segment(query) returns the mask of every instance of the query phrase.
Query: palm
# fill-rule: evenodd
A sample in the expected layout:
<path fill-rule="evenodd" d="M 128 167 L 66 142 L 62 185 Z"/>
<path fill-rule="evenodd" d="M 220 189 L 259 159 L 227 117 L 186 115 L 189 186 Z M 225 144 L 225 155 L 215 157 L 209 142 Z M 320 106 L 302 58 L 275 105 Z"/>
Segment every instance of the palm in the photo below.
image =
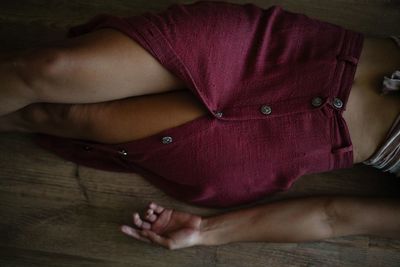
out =
<path fill-rule="evenodd" d="M 158 234 L 175 239 L 179 240 L 186 239 L 189 235 L 193 235 L 197 233 L 200 227 L 201 217 L 197 216 L 187 213 L 171 210 L 166 208 L 157 218 L 153 223 L 151 229 Z"/>
<path fill-rule="evenodd" d="M 198 242 L 200 231 L 201 217 L 189 213 L 176 211 L 171 209 L 166 209 L 154 203 L 151 203 L 144 217 L 143 215 L 144 221 L 136 212 L 134 215 L 134 225 L 143 231 L 131 229 L 129 234 L 137 239 L 144 241 L 149 240 L 160 244 L 169 248 L 180 248 L 194 245 Z"/>

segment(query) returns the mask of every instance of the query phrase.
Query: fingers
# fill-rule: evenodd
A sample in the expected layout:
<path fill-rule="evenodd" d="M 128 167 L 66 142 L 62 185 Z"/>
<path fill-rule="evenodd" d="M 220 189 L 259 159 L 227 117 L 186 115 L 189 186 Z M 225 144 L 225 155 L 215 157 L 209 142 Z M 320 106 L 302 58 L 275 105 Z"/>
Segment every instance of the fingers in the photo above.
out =
<path fill-rule="evenodd" d="M 151 243 L 150 239 L 147 238 L 141 235 L 140 231 L 137 230 L 128 226 L 124 225 L 122 227 L 121 225 L 121 230 L 123 233 L 136 239 L 142 241 L 149 243 Z"/>
<path fill-rule="evenodd" d="M 149 208 L 153 210 L 154 210 L 155 213 L 159 215 L 161 213 L 165 210 L 165 208 L 153 202 L 152 202 L 149 204 Z"/>
<path fill-rule="evenodd" d="M 131 227 L 125 225 L 121 226 L 121 231 L 125 234 L 134 238 L 138 240 L 146 242 L 155 243 L 165 247 L 169 249 L 174 249 L 173 246 L 172 241 L 159 235 L 151 230 L 152 224 L 156 222 L 160 214 L 166 210 L 165 208 L 153 202 L 152 201 L 149 205 L 145 215 L 141 217 L 136 211 L 133 215 L 133 221 L 135 226 L 140 229 L 135 229 Z"/>
<path fill-rule="evenodd" d="M 149 222 L 143 221 L 140 217 L 138 213 L 134 213 L 133 216 L 133 221 L 136 227 L 137 226 L 138 228 L 145 229 L 151 229 L 151 224 Z"/>
<path fill-rule="evenodd" d="M 157 220 L 157 216 L 152 209 L 148 209 L 146 215 L 145 219 L 150 222 L 152 223 L 156 221 Z"/>
<path fill-rule="evenodd" d="M 165 238 L 155 233 L 150 230 L 137 230 L 133 228 L 126 225 L 122 225 L 121 227 L 121 231 L 125 234 L 138 240 L 148 243 L 155 243 L 165 247 L 169 249 L 174 249 L 171 240 Z"/>
<path fill-rule="evenodd" d="M 149 207 L 146 213 L 146 215 L 141 218 L 139 214 L 137 212 L 133 214 L 133 221 L 135 225 L 136 226 L 141 229 L 147 229 L 145 230 L 151 229 L 151 224 L 155 222 L 158 218 L 158 215 L 165 210 L 164 208 L 154 203 L 150 203 Z"/>
<path fill-rule="evenodd" d="M 144 237 L 150 240 L 151 242 L 156 243 L 167 248 L 172 249 L 173 249 L 172 243 L 171 240 L 165 238 L 159 235 L 152 231 L 143 230 L 141 233 L 142 237 Z"/>

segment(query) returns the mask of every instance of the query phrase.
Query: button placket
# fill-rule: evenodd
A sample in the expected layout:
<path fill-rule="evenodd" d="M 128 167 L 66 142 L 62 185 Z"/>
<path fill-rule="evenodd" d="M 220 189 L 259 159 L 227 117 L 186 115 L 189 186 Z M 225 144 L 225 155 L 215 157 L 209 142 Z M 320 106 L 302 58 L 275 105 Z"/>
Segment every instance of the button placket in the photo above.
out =
<path fill-rule="evenodd" d="M 310 111 L 314 109 L 319 109 L 327 105 L 333 106 L 332 97 L 321 95 L 310 96 L 300 97 L 296 97 L 289 99 L 268 102 L 268 100 L 264 102 L 255 103 L 251 104 L 247 103 L 230 107 L 224 107 L 224 113 L 223 118 L 227 121 L 236 121 L 256 119 L 278 117 Z"/>

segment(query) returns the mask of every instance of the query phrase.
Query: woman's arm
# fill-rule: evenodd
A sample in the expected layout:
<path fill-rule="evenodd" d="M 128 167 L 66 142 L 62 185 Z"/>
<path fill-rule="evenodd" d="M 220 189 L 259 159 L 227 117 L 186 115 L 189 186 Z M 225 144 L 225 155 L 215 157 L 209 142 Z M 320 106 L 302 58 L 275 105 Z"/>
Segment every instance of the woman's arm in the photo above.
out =
<path fill-rule="evenodd" d="M 382 199 L 347 197 L 311 197 L 313 198 L 295 199 L 268 204 L 246 210 L 238 211 L 204 219 L 202 223 L 201 236 L 202 245 L 215 245 L 240 241 L 296 242 L 312 241 L 341 236 L 366 234 L 394 238 L 400 238 L 400 201 L 392 199 Z"/>
<path fill-rule="evenodd" d="M 274 242 L 298 242 L 318 240 L 340 236 L 365 234 L 400 239 L 400 201 L 396 199 L 389 199 L 345 197 L 310 197 L 301 199 L 294 199 L 266 204 L 251 208 L 227 213 L 220 215 L 204 218 L 194 215 L 164 208 L 154 203 L 150 204 L 145 220 L 142 220 L 136 212 L 133 219 L 137 229 L 127 226 L 122 227 L 123 232 L 137 239 L 147 242 L 153 242 L 171 249 L 200 245 L 217 245 L 235 242 L 257 241 Z"/>

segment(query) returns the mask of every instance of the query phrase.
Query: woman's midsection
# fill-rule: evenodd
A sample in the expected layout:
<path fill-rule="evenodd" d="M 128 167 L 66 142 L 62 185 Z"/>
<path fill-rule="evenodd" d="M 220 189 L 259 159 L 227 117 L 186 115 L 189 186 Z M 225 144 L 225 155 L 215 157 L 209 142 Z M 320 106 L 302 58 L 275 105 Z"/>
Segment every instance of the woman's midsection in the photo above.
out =
<path fill-rule="evenodd" d="M 363 48 L 356 72 L 354 81 L 347 104 L 346 110 L 344 111 L 343 116 L 348 126 L 353 145 L 354 159 L 354 163 L 358 163 L 363 161 L 370 157 L 384 140 L 389 129 L 400 112 L 400 94 L 381 95 L 381 91 L 382 81 L 384 76 L 388 76 L 397 69 L 400 69 L 400 49 L 391 38 L 366 38 L 364 42 Z"/>

